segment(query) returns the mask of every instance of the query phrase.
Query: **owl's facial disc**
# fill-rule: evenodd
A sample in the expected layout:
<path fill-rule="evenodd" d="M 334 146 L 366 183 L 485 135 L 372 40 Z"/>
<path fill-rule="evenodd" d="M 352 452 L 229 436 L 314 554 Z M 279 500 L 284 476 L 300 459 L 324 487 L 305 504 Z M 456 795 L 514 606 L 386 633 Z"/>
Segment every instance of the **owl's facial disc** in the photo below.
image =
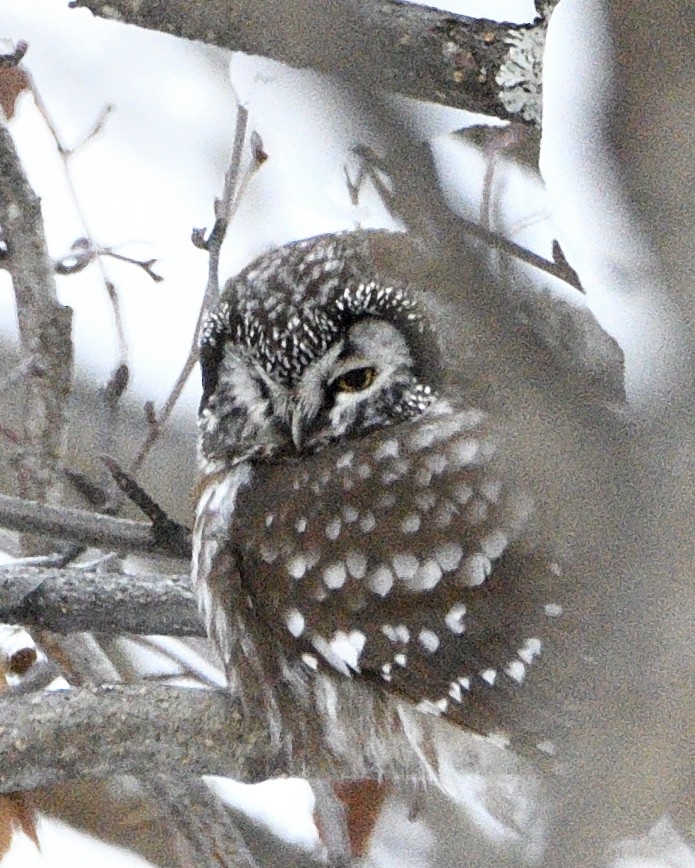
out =
<path fill-rule="evenodd" d="M 393 325 L 381 319 L 367 318 L 349 327 L 346 337 L 308 367 L 293 390 L 291 417 L 292 440 L 297 451 L 317 448 L 347 435 L 358 436 L 379 424 L 388 424 L 396 392 L 414 383 L 413 361 L 404 337 Z"/>

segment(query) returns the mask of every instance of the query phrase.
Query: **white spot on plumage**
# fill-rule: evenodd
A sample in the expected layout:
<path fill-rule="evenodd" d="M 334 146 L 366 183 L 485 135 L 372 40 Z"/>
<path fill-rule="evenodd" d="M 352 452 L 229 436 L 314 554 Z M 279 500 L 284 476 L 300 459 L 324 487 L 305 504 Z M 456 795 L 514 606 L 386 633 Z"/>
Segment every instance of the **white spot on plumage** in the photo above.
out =
<path fill-rule="evenodd" d="M 418 450 L 429 449 L 439 438 L 439 429 L 437 424 L 422 424 L 410 440 L 411 449 Z"/>
<path fill-rule="evenodd" d="M 291 557 L 287 563 L 287 571 L 290 576 L 295 579 L 300 579 L 304 576 L 307 566 L 306 558 L 300 554 Z"/>
<path fill-rule="evenodd" d="M 458 683 L 460 684 L 463 689 L 469 691 L 471 684 L 471 680 L 469 676 L 462 676 L 457 679 Z"/>
<path fill-rule="evenodd" d="M 420 529 L 421 521 L 420 516 L 416 513 L 411 513 L 403 519 L 400 526 L 403 533 L 408 534 L 416 533 Z"/>
<path fill-rule="evenodd" d="M 449 696 L 459 704 L 462 700 L 463 696 L 461 687 L 459 683 L 455 681 L 450 684 L 449 692 Z"/>
<path fill-rule="evenodd" d="M 374 514 L 370 511 L 366 511 L 362 516 L 359 522 L 359 526 L 361 530 L 365 533 L 371 532 L 376 526 L 376 520 Z"/>
<path fill-rule="evenodd" d="M 526 668 L 524 664 L 521 660 L 512 660 L 504 669 L 505 674 L 509 676 L 513 680 L 520 684 L 524 681 L 526 673 Z"/>
<path fill-rule="evenodd" d="M 466 585 L 470 587 L 475 587 L 483 584 L 491 573 L 492 567 L 490 560 L 486 556 L 481 553 L 477 553 L 468 557 L 464 563 L 462 569 L 462 573 Z"/>
<path fill-rule="evenodd" d="M 379 567 L 369 574 L 367 578 L 367 583 L 370 589 L 379 596 L 386 596 L 390 591 L 394 582 L 394 575 L 392 571 L 389 567 L 384 565 Z"/>
<path fill-rule="evenodd" d="M 459 505 L 464 505 L 469 502 L 473 495 L 473 490 L 472 486 L 466 483 L 459 483 L 452 489 L 452 495 Z"/>
<path fill-rule="evenodd" d="M 546 616 L 551 617 L 560 617 L 563 613 L 563 607 L 558 604 L 551 603 L 545 605 L 544 609 Z"/>
<path fill-rule="evenodd" d="M 480 449 L 480 445 L 478 441 L 474 439 L 461 439 L 453 443 L 449 446 L 448 453 L 451 467 L 455 469 L 460 469 L 469 465 L 478 457 Z"/>
<path fill-rule="evenodd" d="M 306 667 L 313 671 L 317 671 L 318 667 L 318 661 L 314 654 L 304 653 L 300 656 L 302 661 Z"/>
<path fill-rule="evenodd" d="M 359 515 L 358 511 L 355 507 L 351 506 L 344 506 L 341 511 L 344 519 L 346 523 L 352 523 L 356 521 Z"/>
<path fill-rule="evenodd" d="M 497 676 L 497 671 L 492 668 L 488 668 L 480 672 L 480 677 L 490 685 L 493 686 L 496 680 Z"/>
<path fill-rule="evenodd" d="M 396 497 L 393 493 L 388 493 L 382 495 L 377 502 L 378 507 L 385 510 L 389 510 L 396 505 Z"/>
<path fill-rule="evenodd" d="M 502 532 L 498 530 L 484 536 L 479 543 L 481 551 L 491 560 L 498 558 L 504 551 L 508 543 L 508 537 Z"/>
<path fill-rule="evenodd" d="M 502 485 L 501 481 L 493 480 L 487 480 L 480 484 L 479 489 L 480 493 L 491 503 L 497 503 L 501 493 Z"/>
<path fill-rule="evenodd" d="M 392 667 L 390 663 L 384 663 L 381 668 L 381 674 L 383 679 L 387 681 L 391 681 L 392 677 L 391 673 Z"/>
<path fill-rule="evenodd" d="M 476 525 L 486 520 L 488 512 L 488 505 L 486 501 L 479 497 L 474 497 L 470 502 L 466 511 L 466 520 L 472 525 Z"/>
<path fill-rule="evenodd" d="M 432 477 L 432 472 L 425 468 L 421 468 L 415 473 L 414 480 L 416 484 L 420 487 L 424 488 L 428 488 L 430 485 Z"/>
<path fill-rule="evenodd" d="M 434 631 L 427 628 L 420 629 L 418 636 L 418 642 L 422 645 L 424 649 L 431 653 L 435 653 L 440 644 L 440 639 Z"/>
<path fill-rule="evenodd" d="M 395 626 L 394 630 L 395 636 L 397 641 L 403 644 L 407 644 L 410 640 L 410 632 L 408 628 L 405 624 L 400 624 Z"/>
<path fill-rule="evenodd" d="M 307 525 L 307 520 L 305 517 L 298 518 L 295 523 L 295 529 L 298 534 L 302 534 L 306 531 Z"/>
<path fill-rule="evenodd" d="M 462 603 L 453 605 L 444 618 L 445 622 L 450 631 L 456 635 L 462 634 L 465 630 L 464 618 L 467 612 L 467 607 Z"/>
<path fill-rule="evenodd" d="M 400 653 L 395 654 L 393 659 L 395 664 L 403 668 L 407 667 L 407 655 L 404 653 L 398 652 Z"/>
<path fill-rule="evenodd" d="M 260 553 L 263 560 L 267 563 L 273 563 L 279 555 L 279 551 L 275 545 L 269 541 L 262 541 L 260 548 Z"/>
<path fill-rule="evenodd" d="M 286 624 L 290 633 L 297 638 L 302 634 L 305 628 L 305 620 L 299 609 L 292 609 L 287 612 L 285 618 Z"/>
<path fill-rule="evenodd" d="M 458 509 L 454 504 L 447 500 L 442 500 L 442 501 L 437 508 L 434 515 L 434 522 L 437 527 L 441 529 L 447 528 L 451 523 L 454 516 L 458 513 Z"/>
<path fill-rule="evenodd" d="M 520 659 L 527 664 L 531 664 L 534 660 L 534 659 L 540 655 L 542 646 L 540 639 L 536 638 L 527 638 L 524 643 L 517 653 Z"/>
<path fill-rule="evenodd" d="M 265 526 L 269 529 L 272 525 L 275 517 L 273 513 L 268 513 L 265 518 Z"/>
<path fill-rule="evenodd" d="M 374 459 L 377 461 L 383 461 L 389 458 L 397 458 L 399 454 L 399 442 L 394 438 L 390 438 L 383 442 L 374 452 Z"/>
<path fill-rule="evenodd" d="M 434 555 L 439 565 L 444 572 L 455 570 L 458 567 L 463 555 L 463 550 L 460 544 L 456 543 L 444 543 L 435 548 Z"/>
<path fill-rule="evenodd" d="M 410 468 L 410 464 L 406 461 L 401 460 L 397 461 L 394 461 L 382 475 L 381 478 L 381 482 L 386 485 L 389 485 L 403 478 L 407 473 Z"/>
<path fill-rule="evenodd" d="M 307 564 L 307 570 L 313 569 L 320 560 L 320 551 L 315 548 L 310 548 L 303 551 L 303 553 Z"/>
<path fill-rule="evenodd" d="M 414 555 L 406 554 L 398 554 L 392 557 L 392 564 L 397 577 L 404 580 L 412 579 L 414 577 L 419 565 L 419 561 Z"/>
<path fill-rule="evenodd" d="M 436 453 L 426 456 L 424 463 L 428 470 L 433 474 L 441 474 L 446 468 L 448 463 L 446 457 L 441 453 Z"/>
<path fill-rule="evenodd" d="M 348 451 L 339 457 L 336 463 L 336 468 L 339 470 L 349 468 L 352 464 L 354 457 L 354 451 Z"/>
<path fill-rule="evenodd" d="M 342 523 L 340 517 L 336 516 L 326 525 L 325 532 L 327 538 L 332 540 L 336 540 L 340 534 Z"/>
<path fill-rule="evenodd" d="M 330 589 L 335 590 L 341 588 L 345 583 L 347 576 L 346 567 L 344 561 L 339 561 L 325 568 L 323 572 L 323 580 L 325 585 Z"/>
<path fill-rule="evenodd" d="M 356 579 L 362 579 L 366 573 L 367 559 L 363 553 L 355 551 L 350 551 L 346 556 L 345 562 L 348 570 L 351 576 Z"/>
<path fill-rule="evenodd" d="M 424 491 L 426 492 L 417 493 L 414 498 L 414 503 L 421 512 L 428 512 L 436 503 L 436 497 L 433 492 Z"/>
<path fill-rule="evenodd" d="M 442 709 L 440 705 L 428 699 L 423 699 L 415 706 L 418 711 L 436 716 L 441 716 L 446 709 Z"/>
<path fill-rule="evenodd" d="M 381 632 L 393 643 L 397 643 L 397 635 L 395 629 L 392 625 L 388 624 L 384 624 L 381 628 Z"/>
<path fill-rule="evenodd" d="M 437 442 L 446 441 L 459 432 L 476 427 L 484 420 L 485 415 L 476 409 L 453 414 L 449 409 L 446 414 L 439 417 L 436 422 L 421 424 L 411 438 L 410 443 L 411 447 L 416 450 L 429 449 Z"/>
<path fill-rule="evenodd" d="M 311 640 L 313 646 L 330 665 L 339 672 L 347 677 L 351 677 L 352 673 L 347 661 L 342 653 L 343 649 L 342 644 L 339 640 L 335 650 L 332 643 L 328 643 L 324 637 L 316 634 Z M 349 658 L 356 660 L 356 656 L 354 649 L 351 651 L 347 651 Z M 345 638 L 345 645 L 350 646 L 347 642 L 347 634 L 342 634 Z M 337 633 L 334 637 L 334 642 L 338 635 Z"/>
<path fill-rule="evenodd" d="M 365 480 L 371 476 L 372 470 L 370 466 L 365 463 L 363 463 L 358 466 L 357 470 L 357 474 L 359 478 Z"/>
<path fill-rule="evenodd" d="M 327 647 L 323 647 L 324 641 L 318 636 L 319 642 L 314 641 L 315 646 L 326 658 L 329 662 L 345 674 L 350 674 L 349 670 L 359 673 L 359 660 L 366 641 L 366 635 L 358 630 L 353 630 L 348 633 L 341 631 L 336 631 Z"/>
<path fill-rule="evenodd" d="M 420 564 L 413 578 L 407 582 L 409 588 L 420 591 L 429 590 L 435 587 L 438 583 L 442 576 L 442 569 L 436 561 L 430 559 Z"/>

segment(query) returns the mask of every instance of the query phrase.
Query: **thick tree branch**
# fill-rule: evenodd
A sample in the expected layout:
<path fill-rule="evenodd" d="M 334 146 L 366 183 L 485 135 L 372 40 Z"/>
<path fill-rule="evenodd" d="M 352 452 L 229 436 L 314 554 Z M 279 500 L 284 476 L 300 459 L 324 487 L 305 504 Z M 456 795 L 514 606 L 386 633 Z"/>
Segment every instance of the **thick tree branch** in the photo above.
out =
<path fill-rule="evenodd" d="M 74 0 L 72 6 L 86 7 L 96 15 L 241 52 L 265 56 L 299 68 L 307 67 L 352 79 L 364 53 L 379 60 L 378 64 L 369 64 L 367 85 L 425 100 L 505 118 L 539 122 L 540 66 L 544 36 L 544 22 L 533 25 L 512 25 L 463 16 L 395 0 L 361 0 L 357 3 L 341 0 L 320 4 L 297 0 L 289 5 L 268 1 L 250 4 L 239 0 L 170 0 L 165 5 L 157 0 Z"/>
<path fill-rule="evenodd" d="M 58 302 L 52 263 L 46 246 L 39 199 L 29 185 L 8 129 L 0 117 L 0 221 L 8 251 L 2 262 L 11 275 L 15 294 L 21 349 L 25 364 L 23 425 L 19 469 L 19 485 L 23 495 L 38 500 L 55 499 L 63 451 L 65 406 L 71 390 L 73 357 L 71 335 L 72 311 Z"/>
<path fill-rule="evenodd" d="M 19 623 L 27 627 L 41 627 L 59 633 L 83 631 L 112 634 L 161 634 L 171 636 L 204 636 L 205 632 L 198 615 L 188 575 L 125 575 L 117 573 L 92 572 L 77 568 L 63 568 L 9 567 L 0 569 L 0 622 Z"/>
<path fill-rule="evenodd" d="M 301 743 L 295 741 L 290 759 L 272 747 L 258 717 L 244 714 L 225 692 L 147 685 L 116 686 L 78 689 L 7 698 L 0 702 L 0 792 L 24 791 L 84 778 L 131 774 L 141 778 L 156 774 L 223 774 L 251 783 L 285 774 L 318 778 L 367 778 L 378 772 L 400 778 L 416 771 L 418 761 L 403 751 L 403 734 L 394 727 L 381 733 L 389 749 L 384 753 L 377 769 L 369 757 L 363 730 L 357 717 L 347 736 L 352 750 L 340 758 L 317 748 L 309 732 Z"/>

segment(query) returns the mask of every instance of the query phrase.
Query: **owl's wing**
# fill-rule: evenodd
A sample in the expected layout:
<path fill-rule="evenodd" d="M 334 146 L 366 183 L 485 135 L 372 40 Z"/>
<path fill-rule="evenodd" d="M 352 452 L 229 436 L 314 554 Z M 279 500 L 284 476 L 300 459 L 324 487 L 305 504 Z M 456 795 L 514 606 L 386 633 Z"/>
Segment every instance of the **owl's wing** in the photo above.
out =
<path fill-rule="evenodd" d="M 494 471 L 495 443 L 480 412 L 468 411 L 442 415 L 430 415 L 297 460 L 257 467 L 248 486 L 240 488 L 231 538 L 242 550 L 245 584 L 270 632 L 289 654 L 302 659 L 309 669 L 329 665 L 344 675 L 365 677 L 431 711 L 484 734 L 504 729 L 511 698 L 530 677 L 561 612 L 560 601 L 548 596 L 550 562 L 527 549 L 523 541 L 532 507 L 528 498 L 508 489 Z"/>

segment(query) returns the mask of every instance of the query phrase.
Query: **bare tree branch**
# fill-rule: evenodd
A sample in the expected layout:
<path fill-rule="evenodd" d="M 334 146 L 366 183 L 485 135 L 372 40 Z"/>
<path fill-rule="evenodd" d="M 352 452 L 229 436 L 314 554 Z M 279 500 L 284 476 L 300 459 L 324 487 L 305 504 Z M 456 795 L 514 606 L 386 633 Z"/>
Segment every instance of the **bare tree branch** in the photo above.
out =
<path fill-rule="evenodd" d="M 157 259 L 142 260 L 121 254 L 108 247 L 101 247 L 97 245 L 90 238 L 78 238 L 71 246 L 70 252 L 61 257 L 54 262 L 54 267 L 57 274 L 64 275 L 71 275 L 81 272 L 89 265 L 103 257 L 109 257 L 139 267 L 155 282 L 161 282 L 164 278 L 153 270 Z M 119 340 L 123 343 L 120 336 L 122 325 L 119 314 L 118 326 L 119 330 Z M 105 284 L 109 283 L 102 268 L 102 274 Z"/>
<path fill-rule="evenodd" d="M 40 533 L 67 539 L 107 550 L 121 550 L 135 552 L 156 553 L 181 556 L 179 545 L 171 546 L 166 539 L 158 538 L 150 524 L 73 509 L 48 505 L 0 494 L 0 526 L 22 532 Z"/>
<path fill-rule="evenodd" d="M 186 778 L 157 775 L 145 782 L 145 787 L 151 792 L 173 834 L 183 839 L 179 861 L 181 868 L 187 868 L 194 864 L 200 868 L 259 868 L 258 862 L 253 858 L 231 813 L 225 805 L 205 784 L 200 778 Z"/>
<path fill-rule="evenodd" d="M 170 0 L 166 5 L 153 0 L 73 0 L 70 6 L 87 8 L 97 15 L 242 52 L 269 57 L 295 67 L 308 67 L 340 76 L 353 71 L 356 47 L 380 58 L 378 67 L 370 70 L 371 86 L 417 98 L 500 117 L 539 122 L 540 66 L 544 21 L 534 25 L 514 25 L 473 18 L 395 0 L 361 0 L 360 4 L 336 0 L 330 4 L 261 2 L 252 5 L 238 0 Z M 329 18 L 340 39 L 327 42 L 323 37 Z"/>
<path fill-rule="evenodd" d="M 222 245 L 229 225 L 251 179 L 267 158 L 258 134 L 252 132 L 251 143 L 251 159 L 242 174 L 241 169 L 247 132 L 248 110 L 243 105 L 238 105 L 234 141 L 229 165 L 225 173 L 223 191 L 220 198 L 215 200 L 215 222 L 207 239 L 204 229 L 194 229 L 192 233 L 192 243 L 209 254 L 208 280 L 199 311 L 193 337 L 187 358 L 159 415 L 155 413 L 152 403 L 145 406 L 148 419 L 148 434 L 140 450 L 131 465 L 131 473 L 137 473 L 155 444 L 179 399 L 184 387 L 198 360 L 198 350 L 202 326 L 206 315 L 219 295 L 219 261 Z"/>
<path fill-rule="evenodd" d="M 71 336 L 72 310 L 58 303 L 52 263 L 46 246 L 39 199 L 29 185 L 8 129 L 0 117 L 0 219 L 7 245 L 7 254 L 3 261 L 13 280 L 22 354 L 27 365 L 24 380 L 24 404 L 19 477 L 20 490 L 23 495 L 39 500 L 56 498 L 63 455 L 65 408 L 72 386 L 73 358 Z"/>
<path fill-rule="evenodd" d="M 9 565 L 0 569 L 0 622 L 20 623 L 27 627 L 38 627 L 60 633 L 92 630 L 99 633 L 118 634 L 162 634 L 170 636 L 206 636 L 199 618 L 188 575 L 126 575 L 118 573 L 94 572 L 78 568 L 48 568 Z"/>
<path fill-rule="evenodd" d="M 382 736 L 387 749 L 376 766 L 359 723 L 343 734 L 350 749 L 339 756 L 317 750 L 312 732 L 307 731 L 305 740 L 294 742 L 291 758 L 273 748 L 259 718 L 245 714 L 226 692 L 139 684 L 76 689 L 8 698 L 0 702 L 0 792 L 35 789 L 82 778 L 132 774 L 144 779 L 154 774 L 222 774 L 252 783 L 285 774 L 315 778 L 354 779 L 370 778 L 377 773 L 400 779 L 409 774 L 417 774 L 417 759 L 403 750 L 402 733 L 393 723 L 393 711 L 381 715 Z M 369 686 L 351 684 L 357 693 L 371 693 Z"/>
<path fill-rule="evenodd" d="M 100 134 L 113 110 L 113 106 L 109 105 L 105 106 L 94 124 L 81 141 L 71 147 L 66 145 L 46 105 L 30 71 L 24 69 L 37 109 L 41 115 L 53 139 L 59 156 L 62 162 L 65 180 L 75 212 L 82 225 L 88 249 L 95 251 L 99 247 L 91 236 L 88 221 L 78 195 L 72 175 L 71 158 L 86 144 Z M 120 363 L 127 363 L 128 349 L 123 323 L 118 292 L 115 286 L 108 276 L 101 255 L 95 255 L 95 260 L 105 289 L 112 307 L 114 321 L 119 347 Z M 60 273 L 59 263 L 56 263 L 56 271 Z M 142 266 L 145 271 L 149 273 L 146 267 Z M 64 271 L 65 274 L 73 272 Z"/>

